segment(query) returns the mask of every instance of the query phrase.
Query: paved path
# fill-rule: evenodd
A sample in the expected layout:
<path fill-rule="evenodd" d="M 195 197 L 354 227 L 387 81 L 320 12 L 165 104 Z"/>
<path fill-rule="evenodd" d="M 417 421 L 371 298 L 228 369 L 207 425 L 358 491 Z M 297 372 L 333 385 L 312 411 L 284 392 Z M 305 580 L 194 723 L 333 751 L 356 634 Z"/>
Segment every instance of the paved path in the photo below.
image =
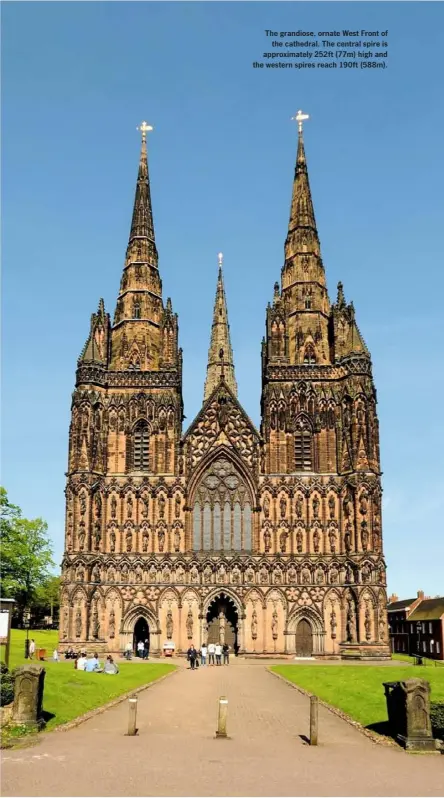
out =
<path fill-rule="evenodd" d="M 308 732 L 309 699 L 266 672 L 264 662 L 235 660 L 229 667 L 200 668 L 196 673 L 182 667 L 178 673 L 139 695 L 138 708 L 139 736 L 126 738 L 127 704 L 123 703 L 68 732 L 46 734 L 37 747 L 4 752 L 2 772 L 3 796 L 405 796 L 442 796 L 444 792 L 444 756 L 411 755 L 377 745 L 326 709 L 320 708 L 320 745 L 310 749 L 300 737 Z M 214 739 L 219 695 L 225 695 L 229 698 L 228 740 Z"/>

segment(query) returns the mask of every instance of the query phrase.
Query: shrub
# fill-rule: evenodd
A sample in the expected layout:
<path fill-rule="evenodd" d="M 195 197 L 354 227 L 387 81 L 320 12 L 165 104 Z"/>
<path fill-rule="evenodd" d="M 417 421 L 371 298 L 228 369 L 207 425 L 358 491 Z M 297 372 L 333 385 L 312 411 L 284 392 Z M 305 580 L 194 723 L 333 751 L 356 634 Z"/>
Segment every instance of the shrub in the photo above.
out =
<path fill-rule="evenodd" d="M 14 695 L 14 680 L 11 674 L 8 669 L 4 663 L 0 663 L 0 706 L 5 706 L 9 704 L 13 701 Z"/>
<path fill-rule="evenodd" d="M 432 731 L 435 738 L 444 739 L 444 703 L 439 702 L 431 702 L 431 711 L 430 713 L 431 717 Z"/>

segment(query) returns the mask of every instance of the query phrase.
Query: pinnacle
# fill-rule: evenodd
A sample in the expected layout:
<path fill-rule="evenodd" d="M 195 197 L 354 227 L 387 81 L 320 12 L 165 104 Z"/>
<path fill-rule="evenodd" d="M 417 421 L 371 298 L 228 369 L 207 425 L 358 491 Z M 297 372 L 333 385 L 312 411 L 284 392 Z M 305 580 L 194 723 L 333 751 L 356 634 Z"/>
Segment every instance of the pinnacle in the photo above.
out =
<path fill-rule="evenodd" d="M 223 380 L 237 397 L 237 385 L 235 377 L 233 354 L 231 344 L 227 306 L 223 278 L 222 267 L 219 263 L 219 268 L 211 334 L 204 394 L 204 400 L 208 399 L 215 387 Z"/>

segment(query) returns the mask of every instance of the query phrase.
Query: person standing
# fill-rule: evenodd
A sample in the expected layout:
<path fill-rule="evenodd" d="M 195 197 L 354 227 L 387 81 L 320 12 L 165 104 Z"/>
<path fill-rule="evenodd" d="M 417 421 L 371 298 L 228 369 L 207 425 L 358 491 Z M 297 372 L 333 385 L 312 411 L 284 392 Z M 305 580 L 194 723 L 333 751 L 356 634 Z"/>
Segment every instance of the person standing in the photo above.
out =
<path fill-rule="evenodd" d="M 215 661 L 215 644 L 211 642 L 208 646 L 209 666 L 213 665 L 214 667 Z"/>
<path fill-rule="evenodd" d="M 141 658 L 143 658 L 144 650 L 144 642 L 141 640 L 139 640 L 137 644 L 137 648 L 138 656 Z"/>
<path fill-rule="evenodd" d="M 130 641 L 126 643 L 124 655 L 127 660 L 130 660 L 132 656 L 132 645 Z"/>
<path fill-rule="evenodd" d="M 229 645 L 225 642 L 223 645 L 222 649 L 223 653 L 223 664 L 225 665 L 229 665 Z"/>
<path fill-rule="evenodd" d="M 34 639 L 31 639 L 29 644 L 29 648 L 28 652 L 29 656 L 29 659 L 33 659 L 35 652 L 35 650 L 36 648 Z"/>
<path fill-rule="evenodd" d="M 222 652 L 222 647 L 220 643 L 217 643 L 215 646 L 216 665 L 220 666 L 222 663 L 221 664 Z"/>
<path fill-rule="evenodd" d="M 187 654 L 187 659 L 189 660 L 191 669 L 194 670 L 195 668 L 197 656 L 197 651 L 194 646 L 192 643 L 189 648 Z"/>
<path fill-rule="evenodd" d="M 147 639 L 145 639 L 144 643 L 143 658 L 145 659 L 149 659 L 149 640 Z"/>
<path fill-rule="evenodd" d="M 201 664 L 202 666 L 206 666 L 206 662 L 208 650 L 207 645 L 204 643 L 201 648 Z"/>

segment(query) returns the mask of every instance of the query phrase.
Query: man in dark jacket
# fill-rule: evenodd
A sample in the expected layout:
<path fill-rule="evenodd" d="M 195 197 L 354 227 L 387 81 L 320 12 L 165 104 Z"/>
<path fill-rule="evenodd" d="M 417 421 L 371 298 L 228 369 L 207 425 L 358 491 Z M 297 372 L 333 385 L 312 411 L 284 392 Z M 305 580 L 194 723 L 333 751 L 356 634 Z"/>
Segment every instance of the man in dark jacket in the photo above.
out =
<path fill-rule="evenodd" d="M 195 668 L 197 656 L 197 651 L 192 643 L 189 648 L 187 654 L 187 658 L 190 663 L 190 666 L 193 671 Z"/>

